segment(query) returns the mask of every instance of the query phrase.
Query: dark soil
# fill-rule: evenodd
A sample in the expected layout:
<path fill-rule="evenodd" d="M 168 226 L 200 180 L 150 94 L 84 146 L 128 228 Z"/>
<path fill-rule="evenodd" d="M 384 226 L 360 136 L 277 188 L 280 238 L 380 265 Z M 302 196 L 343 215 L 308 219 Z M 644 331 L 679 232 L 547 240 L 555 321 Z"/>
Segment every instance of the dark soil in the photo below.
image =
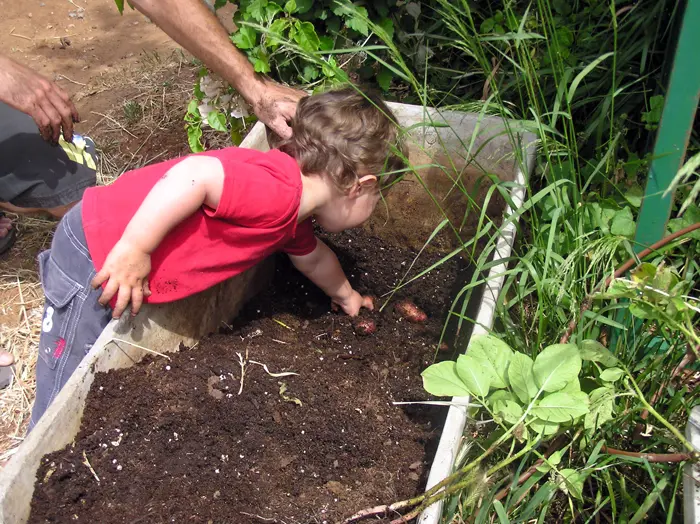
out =
<path fill-rule="evenodd" d="M 134 367 L 97 375 L 86 403 L 82 427 L 74 444 L 41 459 L 29 522 L 151 523 L 170 522 L 217 523 L 334 523 L 363 508 L 408 497 L 422 491 L 446 408 L 392 405 L 393 401 L 426 400 L 419 373 L 433 361 L 445 314 L 454 290 L 467 277 L 466 265 L 454 259 L 396 296 L 413 299 L 429 316 L 424 324 L 407 323 L 389 305 L 383 313 L 363 313 L 377 323 L 375 335 L 357 336 L 351 318 L 330 311 L 328 299 L 280 257 L 273 285 L 245 308 L 228 333 L 211 336 L 193 348 L 184 348 L 170 360 L 150 356 Z M 414 252 L 395 248 L 358 230 L 328 237 L 356 289 L 378 296 L 389 291 L 414 258 Z M 297 376 L 271 377 L 254 361 L 266 365 L 271 372 L 294 371 Z M 238 355 L 249 360 L 239 396 L 241 369 Z M 419 263 L 422 268 L 438 259 L 432 255 Z M 100 480 L 89 470 L 87 460 Z"/>

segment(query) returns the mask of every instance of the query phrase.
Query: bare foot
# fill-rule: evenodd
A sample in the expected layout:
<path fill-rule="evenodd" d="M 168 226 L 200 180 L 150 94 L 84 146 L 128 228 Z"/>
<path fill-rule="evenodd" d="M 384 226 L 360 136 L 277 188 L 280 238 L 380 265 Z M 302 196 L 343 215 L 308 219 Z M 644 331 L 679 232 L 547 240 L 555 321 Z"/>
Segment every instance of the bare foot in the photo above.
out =
<path fill-rule="evenodd" d="M 12 221 L 8 217 L 4 216 L 0 216 L 0 239 L 1 239 L 7 236 L 12 228 Z"/>
<path fill-rule="evenodd" d="M 0 351 L 0 367 L 6 367 L 12 365 L 14 362 L 14 357 L 11 353 L 4 351 Z"/>

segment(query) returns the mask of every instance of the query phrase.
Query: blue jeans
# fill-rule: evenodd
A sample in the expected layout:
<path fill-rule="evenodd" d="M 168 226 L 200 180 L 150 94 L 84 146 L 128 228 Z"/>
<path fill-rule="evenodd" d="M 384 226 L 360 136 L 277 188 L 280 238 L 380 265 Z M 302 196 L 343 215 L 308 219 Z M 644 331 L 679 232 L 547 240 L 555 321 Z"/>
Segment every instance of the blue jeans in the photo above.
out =
<path fill-rule="evenodd" d="M 68 212 L 60 222 L 54 235 L 50 250 L 42 252 L 39 256 L 40 277 L 45 296 L 45 302 L 39 346 L 39 355 L 36 368 L 36 396 L 30 423 L 29 430 L 35 425 L 73 373 L 111 319 L 111 310 L 99 304 L 101 289 L 93 290 L 90 284 L 96 272 L 88 250 L 81 219 L 81 203 Z"/>

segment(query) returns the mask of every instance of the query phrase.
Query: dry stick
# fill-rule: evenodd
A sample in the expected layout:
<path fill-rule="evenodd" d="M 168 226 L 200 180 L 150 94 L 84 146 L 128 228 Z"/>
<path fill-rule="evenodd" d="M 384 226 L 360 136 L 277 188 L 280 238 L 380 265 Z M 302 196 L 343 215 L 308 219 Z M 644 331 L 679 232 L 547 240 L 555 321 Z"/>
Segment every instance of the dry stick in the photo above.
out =
<path fill-rule="evenodd" d="M 694 456 L 688 453 L 661 454 L 653 453 L 648 453 L 630 452 L 604 446 L 600 449 L 604 453 L 629 457 L 644 459 L 652 463 L 675 463 L 692 460 L 696 460 Z"/>
<path fill-rule="evenodd" d="M 87 86 L 87 84 L 83 83 L 73 80 L 66 76 L 62 74 L 57 75 L 57 76 L 74 84 L 82 86 Z"/>
<path fill-rule="evenodd" d="M 114 341 L 125 343 L 143 350 L 157 355 L 165 358 L 170 361 L 172 360 L 170 356 L 137 344 L 120 338 L 113 337 L 111 340 Z"/>
<path fill-rule="evenodd" d="M 572 319 L 560 340 L 562 344 L 567 343 L 583 315 L 592 305 L 593 299 L 593 295 L 601 289 L 609 286 L 613 279 L 618 278 L 624 274 L 630 269 L 637 264 L 637 259 L 641 260 L 650 254 L 680 237 L 684 236 L 700 228 L 700 223 L 696 223 L 671 234 L 642 251 L 635 257 L 631 258 L 617 269 L 614 274 L 606 279 L 604 284 L 596 286 L 591 294 L 586 297 L 581 307 L 577 318 Z"/>
<path fill-rule="evenodd" d="M 84 459 L 83 464 L 87 466 L 98 483 L 100 483 L 100 479 L 93 468 L 88 459 L 85 451 L 83 450 L 82 454 Z"/>
<path fill-rule="evenodd" d="M 120 128 L 125 132 L 134 138 L 138 138 L 137 136 L 132 133 L 121 124 L 113 118 L 107 115 L 98 112 L 92 111 L 90 112 L 97 115 L 109 120 Z"/>

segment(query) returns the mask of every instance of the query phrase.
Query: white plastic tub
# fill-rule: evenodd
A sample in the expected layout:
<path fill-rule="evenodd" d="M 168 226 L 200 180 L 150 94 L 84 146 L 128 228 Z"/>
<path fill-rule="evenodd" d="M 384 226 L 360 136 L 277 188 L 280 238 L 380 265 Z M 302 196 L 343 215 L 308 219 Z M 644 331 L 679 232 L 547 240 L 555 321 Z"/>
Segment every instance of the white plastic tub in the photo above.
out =
<path fill-rule="evenodd" d="M 271 273 L 271 264 L 264 263 L 231 280 L 181 302 L 156 306 L 146 306 L 136 319 L 125 318 L 110 323 L 45 415 L 0 474 L 0 521 L 9 524 L 25 523 L 28 518 L 37 470 L 42 456 L 62 448 L 71 442 L 78 433 L 85 401 L 96 372 L 132 366 L 147 354 L 142 347 L 161 352 L 176 351 L 181 343 L 192 344 L 234 317 L 244 302 L 264 286 Z M 397 244 L 420 248 L 434 228 L 447 216 L 459 225 L 466 208 L 465 198 L 452 186 L 457 177 L 467 190 L 473 189 L 484 173 L 494 174 L 504 181 L 514 182 L 511 197 L 516 206 L 523 202 L 525 174 L 533 164 L 535 139 L 532 135 L 507 132 L 511 124 L 495 118 L 458 112 L 442 112 L 417 106 L 391 104 L 401 124 L 410 130 L 411 161 L 415 165 L 435 163 L 450 165 L 449 158 L 458 168 L 448 176 L 441 168 L 427 167 L 419 171 L 421 183 L 411 176 L 389 192 L 385 206 L 380 207 L 367 227 L 373 233 Z M 429 488 L 449 474 L 462 436 L 466 414 L 464 409 L 454 407 L 449 410 L 438 450 L 428 481 Z M 492 324 L 496 297 L 502 285 L 502 279 L 495 278 L 487 285 L 479 306 L 475 333 L 485 332 Z M 257 123 L 240 147 L 266 150 L 268 146 L 264 127 Z M 516 225 L 509 223 L 498 242 L 497 258 L 509 257 Z M 438 523 L 442 505 L 436 503 L 420 517 L 423 524 Z M 448 233 L 437 239 L 443 246 L 455 243 Z M 423 188 L 428 187 L 443 209 L 438 209 Z M 467 240 L 471 232 L 468 220 L 460 233 Z M 482 199 L 488 187 L 483 185 L 473 193 Z M 490 214 L 503 214 L 503 208 L 489 206 Z M 503 272 L 502 266 L 491 269 L 492 276 Z"/>

